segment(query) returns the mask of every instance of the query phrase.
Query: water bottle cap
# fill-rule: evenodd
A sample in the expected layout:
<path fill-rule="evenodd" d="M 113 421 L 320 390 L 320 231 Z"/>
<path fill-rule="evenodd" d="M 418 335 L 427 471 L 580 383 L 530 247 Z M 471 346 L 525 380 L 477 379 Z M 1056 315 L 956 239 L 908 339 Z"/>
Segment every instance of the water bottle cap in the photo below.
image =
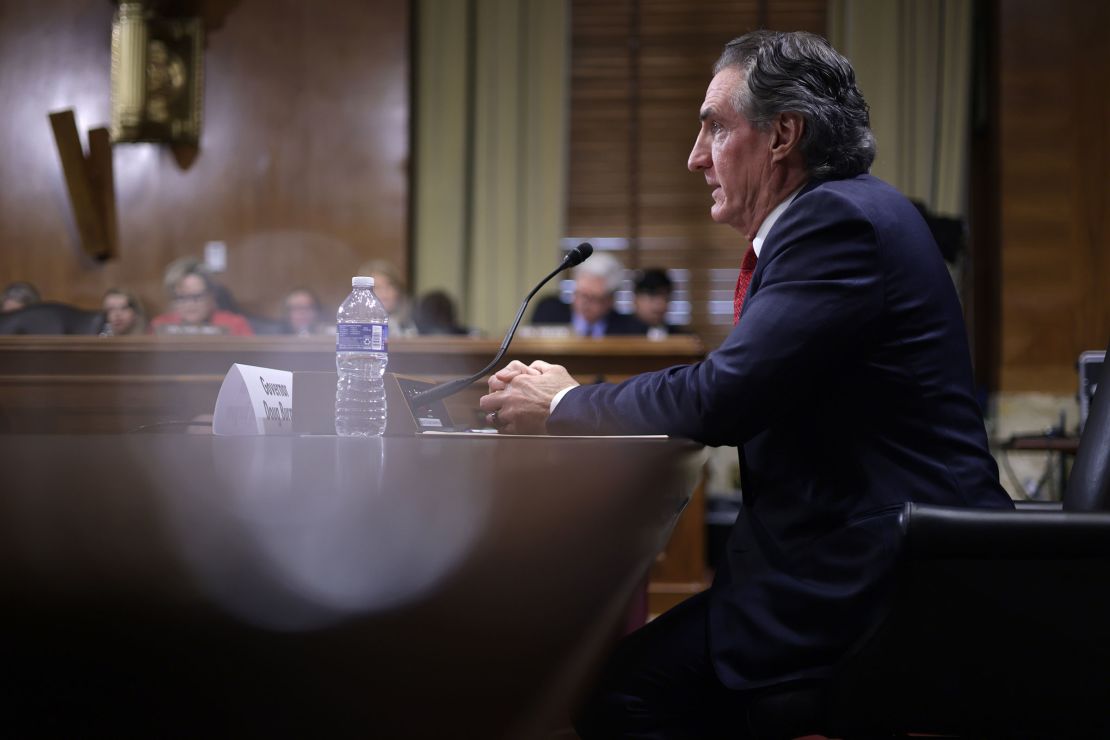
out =
<path fill-rule="evenodd" d="M 352 278 L 352 287 L 357 288 L 373 288 L 375 284 L 375 281 L 373 277 L 365 276 L 356 276 Z"/>

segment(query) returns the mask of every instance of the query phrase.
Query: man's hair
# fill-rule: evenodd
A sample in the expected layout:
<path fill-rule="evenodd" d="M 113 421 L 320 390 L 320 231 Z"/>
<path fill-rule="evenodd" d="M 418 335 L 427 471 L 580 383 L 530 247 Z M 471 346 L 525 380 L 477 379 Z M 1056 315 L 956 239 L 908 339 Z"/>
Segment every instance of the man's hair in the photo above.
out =
<path fill-rule="evenodd" d="M 28 282 L 21 281 L 13 282 L 6 286 L 0 296 L 0 302 L 10 299 L 18 300 L 23 306 L 38 304 L 41 300 L 40 295 L 35 286 Z"/>
<path fill-rule="evenodd" d="M 607 293 L 613 294 L 620 286 L 624 276 L 624 267 L 616 257 L 603 252 L 595 252 L 591 257 L 574 269 L 574 278 L 584 275 L 595 276 L 603 279 Z"/>
<path fill-rule="evenodd" d="M 759 129 L 766 130 L 776 115 L 785 112 L 798 112 L 806 121 L 799 148 L 812 178 L 839 179 L 867 173 L 875 157 L 876 145 L 869 123 L 869 108 L 858 87 L 852 65 L 822 37 L 804 32 L 780 32 L 761 30 L 749 33 L 728 43 L 714 67 L 714 75 L 727 68 L 737 68 L 745 73 L 745 81 L 732 105 Z"/>
<path fill-rule="evenodd" d="M 673 283 L 665 271 L 659 268 L 647 268 L 640 272 L 635 282 L 634 292 L 637 294 L 647 294 L 651 295 L 660 294 L 665 294 L 669 295 L 673 289 Z"/>

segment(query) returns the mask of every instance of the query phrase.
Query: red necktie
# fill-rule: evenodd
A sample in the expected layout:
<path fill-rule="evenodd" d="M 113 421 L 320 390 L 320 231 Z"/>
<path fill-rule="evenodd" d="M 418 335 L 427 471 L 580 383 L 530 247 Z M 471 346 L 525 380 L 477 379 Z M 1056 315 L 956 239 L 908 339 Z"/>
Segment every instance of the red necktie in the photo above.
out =
<path fill-rule="evenodd" d="M 738 323 L 746 294 L 750 285 L 755 268 L 757 260 L 753 245 L 749 245 L 743 257 L 737 281 L 734 298 L 734 326 Z"/>

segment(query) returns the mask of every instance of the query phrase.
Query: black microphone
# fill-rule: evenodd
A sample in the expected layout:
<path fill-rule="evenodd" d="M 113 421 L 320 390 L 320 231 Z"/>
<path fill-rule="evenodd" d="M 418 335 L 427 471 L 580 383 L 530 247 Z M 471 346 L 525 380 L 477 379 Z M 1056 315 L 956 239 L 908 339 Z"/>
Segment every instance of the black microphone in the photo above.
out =
<path fill-rule="evenodd" d="M 409 407 L 413 410 L 450 396 L 462 390 L 486 374 L 497 365 L 505 354 L 530 300 L 551 278 L 566 269 L 579 265 L 594 252 L 591 244 L 584 242 L 569 251 L 559 266 L 543 278 L 525 297 L 494 359 L 484 368 L 471 376 L 446 382 L 415 394 L 408 398 Z"/>

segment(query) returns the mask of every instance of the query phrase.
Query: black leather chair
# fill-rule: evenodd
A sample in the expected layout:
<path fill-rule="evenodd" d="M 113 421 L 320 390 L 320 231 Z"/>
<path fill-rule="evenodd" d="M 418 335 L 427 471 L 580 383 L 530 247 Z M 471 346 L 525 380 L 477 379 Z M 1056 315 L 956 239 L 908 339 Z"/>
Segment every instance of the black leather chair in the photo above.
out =
<path fill-rule="evenodd" d="M 794 685 L 770 692 L 753 702 L 748 719 L 755 738 L 784 739 L 816 734 L 839 738 L 887 738 L 921 734 L 968 738 L 1110 738 L 1110 363 L 1105 363 L 1060 510 L 983 511 L 907 504 L 901 516 L 904 542 L 897 593 L 885 623 L 839 666 L 834 679 L 823 685 Z"/>
<path fill-rule="evenodd" d="M 88 311 L 60 303 L 39 303 L 6 313 L 0 313 L 0 335 L 47 335 L 70 334 L 97 335 L 103 329 L 105 322 L 103 313 L 96 311 Z"/>

